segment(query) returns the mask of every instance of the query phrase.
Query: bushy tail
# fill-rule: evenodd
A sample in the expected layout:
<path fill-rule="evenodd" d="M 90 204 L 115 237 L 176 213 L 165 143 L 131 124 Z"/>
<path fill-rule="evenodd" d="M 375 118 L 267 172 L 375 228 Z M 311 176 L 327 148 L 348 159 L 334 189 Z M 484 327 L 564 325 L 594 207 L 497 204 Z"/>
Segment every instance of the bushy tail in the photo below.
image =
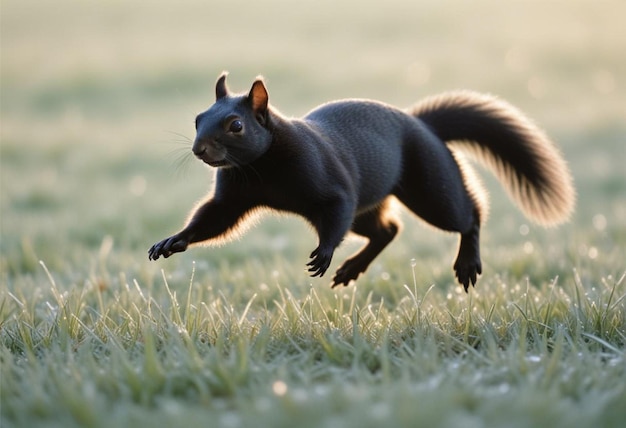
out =
<path fill-rule="evenodd" d="M 488 166 L 502 182 L 508 193 L 528 218 L 542 225 L 553 225 L 566 221 L 574 210 L 575 196 L 572 178 L 565 161 L 557 148 L 543 132 L 515 107 L 495 97 L 462 90 L 429 98 L 409 109 L 409 113 L 423 121 L 443 142 L 453 143 L 454 149 L 466 153 Z"/>

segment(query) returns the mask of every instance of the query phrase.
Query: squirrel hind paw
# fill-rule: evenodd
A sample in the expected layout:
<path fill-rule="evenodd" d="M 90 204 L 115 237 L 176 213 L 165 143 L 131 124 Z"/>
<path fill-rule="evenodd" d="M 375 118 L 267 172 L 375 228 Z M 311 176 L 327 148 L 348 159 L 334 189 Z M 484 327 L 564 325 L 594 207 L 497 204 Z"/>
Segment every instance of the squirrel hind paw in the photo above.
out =
<path fill-rule="evenodd" d="M 477 281 L 478 275 L 480 275 L 482 271 L 481 263 L 462 263 L 458 261 L 454 264 L 455 275 L 459 283 L 464 287 L 464 290 L 467 294 L 470 283 L 474 287 Z"/>
<path fill-rule="evenodd" d="M 364 267 L 359 263 L 357 258 L 352 258 L 354 259 L 349 259 L 345 262 L 338 268 L 332 281 L 331 288 L 334 288 L 339 285 L 343 284 L 344 286 L 348 286 L 360 276 L 365 270 L 366 266 Z"/>

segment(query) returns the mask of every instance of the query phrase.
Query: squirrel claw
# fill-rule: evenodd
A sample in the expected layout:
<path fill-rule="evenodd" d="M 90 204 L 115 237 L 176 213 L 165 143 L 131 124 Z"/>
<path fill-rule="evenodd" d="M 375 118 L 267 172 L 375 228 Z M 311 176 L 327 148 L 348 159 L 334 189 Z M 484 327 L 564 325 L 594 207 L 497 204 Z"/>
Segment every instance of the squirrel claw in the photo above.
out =
<path fill-rule="evenodd" d="M 189 244 L 188 240 L 184 239 L 179 235 L 175 235 L 153 245 L 148 251 L 149 255 L 149 260 L 157 260 L 161 256 L 167 258 L 173 254 L 179 252 L 184 252 Z"/>
<path fill-rule="evenodd" d="M 464 265 L 458 262 L 454 265 L 455 275 L 459 283 L 464 287 L 464 290 L 467 294 L 469 287 L 470 283 L 474 287 L 477 281 L 477 276 L 482 273 L 482 269 L 480 261 L 476 264 L 472 264 Z"/>
<path fill-rule="evenodd" d="M 342 284 L 347 287 L 351 282 L 356 280 L 366 269 L 368 264 L 362 260 L 363 259 L 356 256 L 347 260 L 338 268 L 332 281 L 331 288 L 335 288 L 337 286 Z"/>
<path fill-rule="evenodd" d="M 333 253 L 332 251 L 328 252 L 322 250 L 318 246 L 311 254 L 312 260 L 306 265 L 309 266 L 308 272 L 311 272 L 311 277 L 320 277 L 324 275 L 330 264 L 332 259 Z"/>

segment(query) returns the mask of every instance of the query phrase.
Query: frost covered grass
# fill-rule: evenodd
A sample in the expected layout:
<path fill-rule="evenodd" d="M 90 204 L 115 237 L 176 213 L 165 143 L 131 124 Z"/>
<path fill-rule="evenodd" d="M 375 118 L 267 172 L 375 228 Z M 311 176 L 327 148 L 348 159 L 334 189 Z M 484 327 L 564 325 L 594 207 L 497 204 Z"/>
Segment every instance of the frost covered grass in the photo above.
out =
<path fill-rule="evenodd" d="M 192 277 L 185 285 L 162 278 L 150 286 L 123 280 L 115 288 L 103 283 L 64 284 L 50 273 L 47 286 L 25 287 L 2 296 L 2 413 L 7 426 L 126 426 L 145 422 L 161 426 L 291 426 L 295 421 L 304 426 L 397 426 L 416 425 L 445 426 L 472 425 L 535 426 L 549 422 L 553 426 L 621 426 L 625 412 L 626 280 L 609 276 L 593 284 L 583 284 L 575 273 L 550 283 L 515 285 L 489 279 L 469 295 L 450 296 L 432 287 L 399 286 L 398 301 L 388 302 L 374 290 L 365 295 L 357 286 L 337 292 L 324 288 L 293 291 L 276 282 L 251 289 L 245 284 L 255 278 L 242 278 L 240 287 L 219 289 L 202 284 Z"/>
<path fill-rule="evenodd" d="M 485 280 L 469 295 L 450 295 L 435 287 L 399 286 L 393 301 L 387 301 L 376 288 L 356 287 L 335 292 L 325 288 L 289 289 L 276 282 L 255 286 L 255 271 L 251 268 L 232 288 L 216 288 L 192 277 L 186 284 L 162 278 L 149 285 L 126 280 L 72 284 L 50 273 L 46 282 L 5 292 L 2 297 L 2 414 L 4 426 L 131 426 L 140 422 L 163 426 L 291 426 L 295 421 L 304 426 L 405 426 L 417 424 L 440 426 L 476 425 L 535 426 L 547 423 L 557 427 L 596 426 L 622 426 L 625 410 L 626 281 L 623 276 L 586 284 L 575 272 L 546 284 L 510 285 L 497 280 Z"/>
<path fill-rule="evenodd" d="M 279 1 L 256 3 L 175 2 L 147 8 L 140 2 L 110 2 L 100 5 L 65 0 L 57 2 L 3 1 L 0 163 L 0 426 L 5 427 L 211 426 L 230 427 L 334 426 L 525 427 L 621 427 L 626 417 L 626 190 L 623 108 L 626 98 L 621 71 L 626 64 L 621 5 L 601 6 L 574 1 L 567 9 L 556 3 L 444 2 L 303 2 L 296 10 Z M 287 114 L 301 114 L 323 101 L 348 96 L 375 98 L 401 106 L 446 89 L 466 88 L 497 93 L 529 113 L 559 144 L 572 169 L 578 193 L 577 212 L 568 225 L 546 231 L 524 221 L 487 173 L 481 172 L 491 193 L 492 211 L 481 238 L 484 270 L 476 288 L 465 294 L 451 276 L 457 237 L 433 231 L 406 215 L 404 231 L 354 286 L 330 291 L 327 279 L 309 279 L 303 269 L 316 238 L 299 219 L 266 218 L 242 239 L 219 248 L 195 248 L 164 261 L 147 262 L 148 246 L 178 229 L 192 206 L 210 187 L 211 173 L 188 155 L 195 114 L 211 103 L 214 79 L 224 69 L 230 69 L 233 89 L 244 91 L 257 73 L 266 75 L 273 102 Z M 362 243 L 347 240 L 337 252 L 331 270 Z"/>

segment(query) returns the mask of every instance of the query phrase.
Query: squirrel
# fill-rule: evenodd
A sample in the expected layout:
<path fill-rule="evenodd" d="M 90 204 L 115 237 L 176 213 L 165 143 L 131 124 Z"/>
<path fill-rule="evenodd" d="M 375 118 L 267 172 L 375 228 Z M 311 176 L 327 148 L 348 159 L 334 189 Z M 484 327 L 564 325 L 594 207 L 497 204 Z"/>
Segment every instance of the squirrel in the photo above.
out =
<path fill-rule="evenodd" d="M 347 285 L 358 278 L 399 232 L 402 224 L 391 206 L 394 197 L 416 215 L 435 227 L 460 234 L 458 255 L 453 267 L 457 279 L 467 293 L 470 283 L 473 287 L 482 271 L 479 247 L 479 230 L 489 211 L 486 192 L 464 156 L 468 155 L 491 169 L 512 199 L 529 219 L 545 227 L 566 221 L 573 211 L 575 196 L 571 175 L 558 149 L 538 127 L 515 107 L 496 97 L 468 91 L 451 92 L 429 98 L 404 110 L 377 101 L 353 99 L 334 101 L 319 106 L 300 119 L 288 118 L 271 106 L 263 77 L 257 77 L 247 94 L 232 94 L 226 84 L 227 72 L 217 79 L 215 91 L 216 101 L 210 108 L 196 117 L 196 136 L 192 149 L 195 156 L 217 170 L 213 193 L 194 210 L 182 231 L 153 245 L 149 250 L 149 259 L 153 260 L 186 250 L 190 244 L 202 242 L 220 243 L 241 233 L 253 215 L 264 209 L 294 213 L 305 218 L 317 233 L 319 241 L 307 265 L 312 277 L 322 276 L 328 269 L 335 250 L 349 231 L 366 238 L 367 244 L 344 262 L 336 271 L 331 286 Z"/>

